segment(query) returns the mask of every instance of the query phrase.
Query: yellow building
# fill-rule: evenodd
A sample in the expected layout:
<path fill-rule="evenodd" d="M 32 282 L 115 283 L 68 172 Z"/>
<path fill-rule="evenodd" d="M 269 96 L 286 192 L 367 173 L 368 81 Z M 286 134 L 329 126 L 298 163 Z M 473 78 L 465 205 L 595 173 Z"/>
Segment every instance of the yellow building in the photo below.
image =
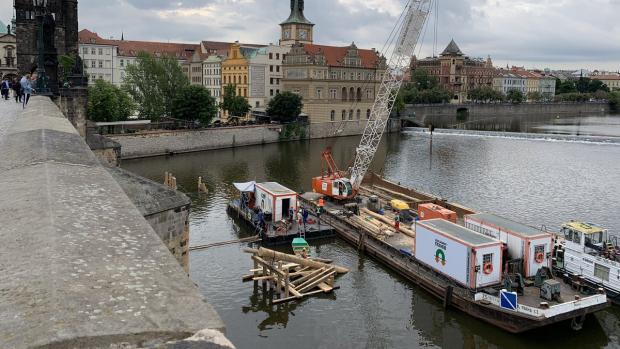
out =
<path fill-rule="evenodd" d="M 222 77 L 221 84 L 222 82 L 222 96 L 224 95 L 225 87 L 230 84 L 235 85 L 236 87 L 236 94 L 239 96 L 248 97 L 248 80 L 249 62 L 242 53 L 242 48 L 238 41 L 231 45 L 227 58 L 222 61 L 222 67 L 221 71 Z"/>
<path fill-rule="evenodd" d="M 618 90 L 620 90 L 620 75 L 597 75 L 595 76 L 591 76 L 591 79 L 595 80 L 599 80 L 604 83 L 603 84 L 607 85 L 609 89 L 613 91 Z"/>

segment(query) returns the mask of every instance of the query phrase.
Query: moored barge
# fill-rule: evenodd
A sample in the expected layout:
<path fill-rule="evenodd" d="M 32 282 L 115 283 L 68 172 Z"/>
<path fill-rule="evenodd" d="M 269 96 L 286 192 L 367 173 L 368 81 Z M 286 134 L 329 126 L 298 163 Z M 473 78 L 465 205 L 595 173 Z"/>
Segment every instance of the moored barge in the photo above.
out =
<path fill-rule="evenodd" d="M 408 201 L 410 206 L 415 209 L 418 204 L 433 203 L 457 213 L 459 225 L 442 220 L 414 223 L 415 235 L 398 233 L 381 236 L 352 219 L 355 214 L 338 203 L 328 203 L 325 207 L 324 220 L 333 227 L 337 235 L 384 264 L 443 301 L 443 306 L 453 308 L 513 333 L 518 333 L 569 320 L 573 329 L 580 329 L 587 315 L 610 306 L 603 289 L 580 282 L 574 278 L 558 277 L 547 267 L 551 248 L 546 237 L 534 234 L 517 236 L 511 243 L 527 244 L 528 239 L 539 239 L 531 252 L 527 251 L 522 253 L 521 259 L 507 260 L 500 246 L 507 247 L 508 242 L 484 236 L 465 227 L 465 216 L 477 214 L 473 210 L 409 188 L 390 182 L 370 173 L 362 188 L 359 203 L 362 208 L 366 205 L 370 194 L 381 196 L 386 202 L 395 197 Z M 455 257 L 456 263 L 461 265 L 454 273 L 443 270 L 439 266 L 450 258 L 447 254 L 460 249 L 461 259 Z M 508 270 L 516 267 L 520 271 L 530 257 L 541 264 L 540 271 L 534 275 L 527 269 L 521 273 Z M 315 193 L 307 193 L 300 197 L 301 204 L 313 207 L 317 204 Z M 428 251 L 436 254 L 422 257 L 417 251 Z M 425 245 L 418 250 L 416 244 Z M 536 246 L 545 244 L 542 250 Z M 422 234 L 429 241 L 423 241 Z M 456 246 L 448 246 L 448 241 Z"/>

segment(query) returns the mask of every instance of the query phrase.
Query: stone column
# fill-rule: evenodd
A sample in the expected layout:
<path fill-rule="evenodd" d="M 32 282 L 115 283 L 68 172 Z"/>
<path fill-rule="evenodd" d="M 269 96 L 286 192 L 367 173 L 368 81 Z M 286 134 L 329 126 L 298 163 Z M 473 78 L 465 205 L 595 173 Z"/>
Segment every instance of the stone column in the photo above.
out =
<path fill-rule="evenodd" d="M 86 135 L 86 117 L 87 111 L 88 91 L 87 87 L 80 86 L 78 87 L 64 88 L 60 89 L 61 101 L 64 104 L 61 109 L 65 115 L 84 139 Z"/>

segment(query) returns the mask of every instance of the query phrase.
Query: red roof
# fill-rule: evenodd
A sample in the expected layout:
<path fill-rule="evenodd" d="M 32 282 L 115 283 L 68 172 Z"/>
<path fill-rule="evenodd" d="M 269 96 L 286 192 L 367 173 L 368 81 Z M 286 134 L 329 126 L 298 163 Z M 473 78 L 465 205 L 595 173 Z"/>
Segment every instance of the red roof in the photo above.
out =
<path fill-rule="evenodd" d="M 323 54 L 325 56 L 327 65 L 334 67 L 343 67 L 346 54 L 351 47 L 352 46 L 339 47 L 322 45 L 308 44 L 303 44 L 306 54 L 311 55 Z M 361 64 L 363 68 L 375 69 L 378 65 L 380 61 L 378 54 L 375 51 L 366 49 L 357 49 L 359 57 L 361 58 Z"/>
<path fill-rule="evenodd" d="M 165 55 L 176 57 L 178 59 L 191 59 L 195 51 L 201 52 L 200 45 L 184 43 L 168 43 L 144 41 L 116 40 L 103 39 L 96 33 L 83 29 L 78 34 L 78 43 L 89 44 L 114 45 L 118 47 L 118 55 L 132 57 L 136 56 L 141 52 L 145 52 L 156 56 Z"/>
<path fill-rule="evenodd" d="M 590 76 L 591 79 L 600 80 L 620 80 L 620 75 L 597 75 L 593 76 Z"/>

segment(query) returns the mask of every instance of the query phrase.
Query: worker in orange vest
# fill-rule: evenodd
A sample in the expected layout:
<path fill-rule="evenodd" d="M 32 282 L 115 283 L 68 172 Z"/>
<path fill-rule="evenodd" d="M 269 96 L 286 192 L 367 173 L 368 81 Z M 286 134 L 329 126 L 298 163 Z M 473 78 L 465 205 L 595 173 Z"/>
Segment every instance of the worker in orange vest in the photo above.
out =
<path fill-rule="evenodd" d="M 318 202 L 319 207 L 323 208 L 324 204 L 324 199 L 321 197 L 319 200 L 319 204 Z"/>

